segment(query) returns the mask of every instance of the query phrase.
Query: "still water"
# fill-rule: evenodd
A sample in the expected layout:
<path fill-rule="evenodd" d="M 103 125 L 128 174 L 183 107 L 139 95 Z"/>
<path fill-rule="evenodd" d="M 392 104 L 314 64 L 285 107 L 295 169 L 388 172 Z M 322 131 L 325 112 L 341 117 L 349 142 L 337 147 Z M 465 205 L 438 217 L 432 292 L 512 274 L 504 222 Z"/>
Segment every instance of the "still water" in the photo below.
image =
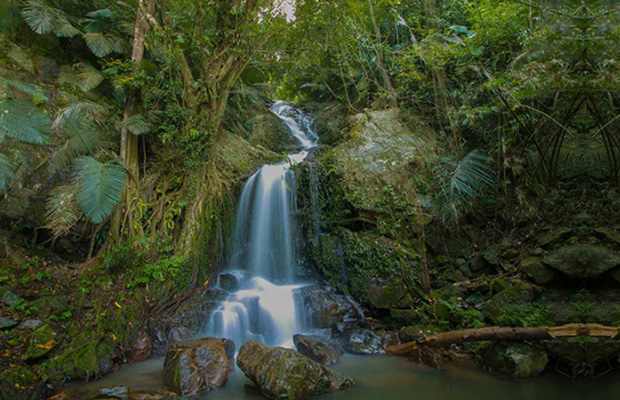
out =
<path fill-rule="evenodd" d="M 574 381 L 559 375 L 549 374 L 535 379 L 519 380 L 505 379 L 493 376 L 470 364 L 454 364 L 445 370 L 441 371 L 410 362 L 404 358 L 383 356 L 357 356 L 347 355 L 333 368 L 356 379 L 356 386 L 339 392 L 317 397 L 322 400 L 402 400 L 406 399 L 425 400 L 596 400 L 607 400 L 620 399 L 620 380 L 617 375 L 610 375 L 594 381 L 582 379 Z M 142 363 L 125 366 L 118 372 L 95 382 L 80 386 L 84 388 L 108 387 L 117 385 L 126 386 L 135 390 L 156 390 L 163 389 L 162 373 L 163 367 L 163 359 L 155 359 Z M 237 370 L 230 376 L 225 388 L 203 395 L 201 399 L 218 400 L 265 400 L 241 371 Z"/>

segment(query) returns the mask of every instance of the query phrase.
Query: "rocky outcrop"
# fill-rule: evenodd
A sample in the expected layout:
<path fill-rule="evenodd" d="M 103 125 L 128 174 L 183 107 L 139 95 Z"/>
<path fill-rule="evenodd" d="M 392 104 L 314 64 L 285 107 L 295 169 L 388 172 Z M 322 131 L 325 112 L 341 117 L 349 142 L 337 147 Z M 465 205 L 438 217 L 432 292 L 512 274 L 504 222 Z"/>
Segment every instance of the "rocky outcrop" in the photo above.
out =
<path fill-rule="evenodd" d="M 544 285 L 548 283 L 554 279 L 557 274 L 557 272 L 550 268 L 544 265 L 539 257 L 527 257 L 520 262 L 519 267 L 520 270 L 537 284 Z"/>
<path fill-rule="evenodd" d="M 193 396 L 223 387 L 228 378 L 228 372 L 234 368 L 234 352 L 235 346 L 233 342 L 227 339 L 205 338 L 188 341 L 180 342 L 169 348 L 166 357 L 164 365 L 164 381 L 166 388 L 185 396 Z"/>
<path fill-rule="evenodd" d="M 404 286 L 403 284 L 397 285 L 390 285 L 376 280 L 371 283 L 368 289 L 368 300 L 369 304 L 378 309 L 404 309 L 412 307 L 414 304 L 414 299 Z"/>
<path fill-rule="evenodd" d="M 295 335 L 294 338 L 294 343 L 298 351 L 299 352 L 313 360 L 325 365 L 329 365 L 337 363 L 340 359 L 340 355 L 343 353 L 343 349 L 336 343 L 328 339 L 319 336 Z"/>
<path fill-rule="evenodd" d="M 354 385 L 353 379 L 332 370 L 310 359 L 291 349 L 267 347 L 255 341 L 248 341 L 241 348 L 237 360 L 237 364 L 247 377 L 255 383 L 263 395 L 271 399 L 281 399 L 285 398 L 293 400 L 306 399 L 321 394 L 337 391 Z"/>
<path fill-rule="evenodd" d="M 364 316 L 359 306 L 347 297 L 328 290 L 319 286 L 309 286 L 298 289 L 297 294 L 305 311 L 305 314 L 310 316 L 312 322 L 312 326 L 316 328 L 330 328 L 336 324 L 342 323 L 349 324 L 355 324 L 364 322 Z"/>
<path fill-rule="evenodd" d="M 568 277 L 578 279 L 592 279 L 597 278 L 606 272 L 620 265 L 620 255 L 605 247 L 597 245 L 585 244 L 577 244 L 563 247 L 551 253 L 544 258 L 544 263 L 568 276 Z"/>
<path fill-rule="evenodd" d="M 151 340 L 147 333 L 143 330 L 139 330 L 135 335 L 132 348 L 132 357 L 135 362 L 139 362 L 147 360 L 151 356 L 152 347 Z"/>

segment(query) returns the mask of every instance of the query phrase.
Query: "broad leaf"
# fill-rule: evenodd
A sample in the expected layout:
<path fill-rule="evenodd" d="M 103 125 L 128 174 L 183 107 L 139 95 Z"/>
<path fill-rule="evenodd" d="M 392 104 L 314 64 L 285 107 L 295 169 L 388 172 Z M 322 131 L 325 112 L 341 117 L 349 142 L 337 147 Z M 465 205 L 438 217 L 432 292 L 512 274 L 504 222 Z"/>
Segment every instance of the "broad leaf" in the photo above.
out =
<path fill-rule="evenodd" d="M 26 100 L 17 100 L 13 101 L 6 101 L 0 102 L 0 137 L 4 135 L 20 141 L 33 144 L 42 144 L 48 140 L 44 135 L 50 128 L 51 122 L 47 115 L 34 107 Z"/>

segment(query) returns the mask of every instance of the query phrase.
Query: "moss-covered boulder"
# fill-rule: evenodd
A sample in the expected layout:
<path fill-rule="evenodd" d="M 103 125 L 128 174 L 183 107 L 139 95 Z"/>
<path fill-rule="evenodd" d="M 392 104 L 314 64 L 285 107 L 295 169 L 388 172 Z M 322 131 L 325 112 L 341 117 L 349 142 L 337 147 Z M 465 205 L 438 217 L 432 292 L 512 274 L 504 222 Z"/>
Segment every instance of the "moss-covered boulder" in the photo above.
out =
<path fill-rule="evenodd" d="M 537 291 L 532 285 L 526 284 L 520 284 L 508 288 L 493 296 L 486 307 L 485 313 L 492 323 L 502 326 L 537 326 L 549 324 L 552 320 L 546 307 L 542 304 L 535 301 L 537 297 Z"/>
<path fill-rule="evenodd" d="M 33 384 L 36 384 L 36 377 L 34 373 L 31 369 L 24 366 L 14 366 L 16 367 L 4 369 L 0 373 L 0 398 L 9 400 L 30 400 L 40 398 L 44 398 L 44 388 L 37 386 L 33 387 Z"/>
<path fill-rule="evenodd" d="M 51 374 L 59 379 L 81 379 L 86 380 L 96 377 L 100 377 L 113 371 L 117 368 L 116 360 L 118 355 L 110 339 L 98 335 L 92 332 L 85 331 L 79 334 L 75 337 L 56 355 L 47 363 L 46 368 Z"/>
<path fill-rule="evenodd" d="M 384 284 L 380 281 L 374 280 L 368 289 L 368 303 L 375 308 L 379 309 L 408 308 L 414 306 L 414 299 L 404 285 L 392 285 Z"/>
<path fill-rule="evenodd" d="M 537 284 L 542 285 L 547 284 L 555 278 L 557 274 L 554 270 L 544 265 L 539 257 L 527 257 L 521 261 L 519 265 L 519 269 Z"/>
<path fill-rule="evenodd" d="M 297 351 L 313 360 L 325 365 L 331 365 L 336 363 L 340 360 L 340 356 L 343 352 L 343 350 L 337 343 L 323 337 L 318 336 L 302 335 L 294 335 L 294 343 L 297 349 Z"/>
<path fill-rule="evenodd" d="M 594 279 L 620 265 L 620 255 L 604 246 L 587 244 L 578 244 L 565 246 L 551 253 L 544 258 L 544 263 L 566 275 L 571 278 L 580 279 Z"/>
<path fill-rule="evenodd" d="M 195 396 L 203 393 L 221 388 L 227 381 L 229 372 L 234 366 L 233 362 L 234 358 L 235 345 L 233 341 L 227 339 L 206 338 L 180 342 L 169 348 L 166 357 L 164 365 L 164 380 L 166 388 L 184 396 Z"/>
<path fill-rule="evenodd" d="M 50 352 L 58 344 L 56 331 L 48 325 L 44 325 L 35 330 L 30 338 L 27 349 L 22 356 L 22 360 L 32 360 L 43 356 Z"/>
<path fill-rule="evenodd" d="M 481 361 L 482 365 L 492 372 L 517 378 L 529 378 L 537 376 L 543 372 L 549 360 L 545 351 L 538 347 L 523 343 L 498 342 L 485 351 Z"/>
<path fill-rule="evenodd" d="M 247 377 L 255 383 L 263 395 L 270 399 L 287 399 L 294 400 L 305 399 L 322 394 L 337 391 L 354 385 L 353 379 L 332 370 L 291 349 L 267 347 L 255 341 L 248 341 L 242 346 L 238 355 L 237 364 Z"/>

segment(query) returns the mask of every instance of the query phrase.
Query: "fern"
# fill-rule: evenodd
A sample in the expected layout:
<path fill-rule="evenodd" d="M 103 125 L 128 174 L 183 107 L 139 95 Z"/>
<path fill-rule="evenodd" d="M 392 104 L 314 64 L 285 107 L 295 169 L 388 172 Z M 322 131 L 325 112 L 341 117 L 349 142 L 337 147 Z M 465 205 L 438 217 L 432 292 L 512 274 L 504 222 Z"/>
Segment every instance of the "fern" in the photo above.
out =
<path fill-rule="evenodd" d="M 123 123 L 132 134 L 137 135 L 141 135 L 149 133 L 151 129 L 150 125 L 141 114 L 136 114 L 123 121 Z"/>
<path fill-rule="evenodd" d="M 13 101 L 6 101 L 0 102 L 0 141 L 4 135 L 23 142 L 34 144 L 45 144 L 47 140 L 43 133 L 49 131 L 51 123 L 47 115 L 32 106 L 28 100 L 15 100 Z"/>
<path fill-rule="evenodd" d="M 440 180 L 438 194 L 438 200 L 440 213 L 442 217 L 451 216 L 456 218 L 463 207 L 471 206 L 472 201 L 495 183 L 495 179 L 493 171 L 484 163 L 489 160 L 485 154 L 478 150 L 475 150 L 465 155 L 459 162 L 451 158 L 444 159 L 444 163 L 440 168 Z"/>
<path fill-rule="evenodd" d="M 51 195 L 46 204 L 46 220 L 49 228 L 53 230 L 55 235 L 58 236 L 68 232 L 79 220 L 82 214 L 79 204 L 77 201 L 78 189 L 78 185 L 66 185 L 55 188 L 51 193 Z"/>
<path fill-rule="evenodd" d="M 91 157 L 81 157 L 74 162 L 74 183 L 77 184 L 79 189 L 77 198 L 85 215 L 91 219 L 94 223 L 100 223 L 110 216 L 117 205 L 119 204 L 124 186 L 126 182 L 126 171 L 124 167 L 116 162 L 101 163 Z"/>

